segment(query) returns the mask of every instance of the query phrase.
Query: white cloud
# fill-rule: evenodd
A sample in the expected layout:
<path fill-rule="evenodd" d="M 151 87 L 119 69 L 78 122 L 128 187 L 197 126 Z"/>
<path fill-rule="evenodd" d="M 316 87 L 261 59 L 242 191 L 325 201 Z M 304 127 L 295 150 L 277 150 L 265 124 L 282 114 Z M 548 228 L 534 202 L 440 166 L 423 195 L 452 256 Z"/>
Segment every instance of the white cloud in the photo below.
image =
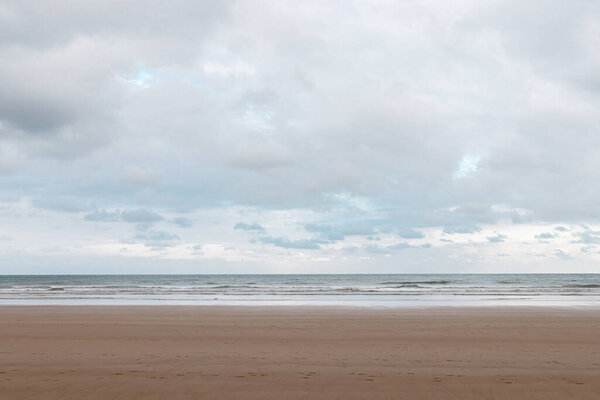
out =
<path fill-rule="evenodd" d="M 65 2 L 10 1 L 0 5 L 0 208 L 0 231 L 13 240 L 0 243 L 1 254 L 18 261 L 17 253 L 64 255 L 178 260 L 217 259 L 227 271 L 239 270 L 229 261 L 274 271 L 312 271 L 311 261 L 333 271 L 396 271 L 400 268 L 485 271 L 506 269 L 506 253 L 520 270 L 589 268 L 597 254 L 580 248 L 595 245 L 600 219 L 597 185 L 589 184 L 600 179 L 600 139 L 597 132 L 600 60 L 598 56 L 599 4 L 579 0 L 548 5 L 544 2 L 493 1 L 377 3 L 351 1 L 343 6 L 332 2 L 205 2 L 191 1 Z M 241 222 L 265 229 L 232 229 Z M 202 256 L 189 248 L 202 245 Z"/>

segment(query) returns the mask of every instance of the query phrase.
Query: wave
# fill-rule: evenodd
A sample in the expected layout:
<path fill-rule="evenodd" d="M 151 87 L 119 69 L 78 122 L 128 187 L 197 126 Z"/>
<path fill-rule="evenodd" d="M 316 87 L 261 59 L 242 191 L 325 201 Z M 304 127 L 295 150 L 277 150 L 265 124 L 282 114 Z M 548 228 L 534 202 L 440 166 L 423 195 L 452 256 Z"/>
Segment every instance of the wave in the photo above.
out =
<path fill-rule="evenodd" d="M 574 284 L 570 285 L 564 285 L 561 287 L 568 288 L 600 288 L 600 284 Z"/>
<path fill-rule="evenodd" d="M 446 280 L 429 280 L 427 281 L 390 281 L 379 283 L 382 285 L 410 285 L 414 284 L 417 285 L 421 284 L 428 285 L 446 285 L 450 283 L 452 281 Z"/>
<path fill-rule="evenodd" d="M 392 286 L 390 287 L 393 288 L 399 288 L 397 289 L 406 288 L 424 288 L 423 286 L 416 284 L 402 284 L 404 285 Z"/>
<path fill-rule="evenodd" d="M 37 277 L 0 277 L 0 299 L 47 299 L 61 301 L 73 299 L 119 299 L 123 301 L 142 301 L 149 299 L 172 301 L 203 301 L 217 298 L 238 301 L 248 298 L 264 301 L 300 300 L 305 297 L 320 299 L 334 298 L 360 302 L 367 298 L 374 299 L 369 301 L 403 301 L 407 299 L 425 298 L 443 301 L 452 297 L 514 298 L 540 299 L 546 296 L 553 298 L 575 296 L 585 299 L 600 299 L 600 276 L 508 275 L 456 276 L 432 275 L 402 275 L 278 276 L 223 276 L 195 277 L 175 276 L 169 277 L 131 276 L 43 278 Z"/>
<path fill-rule="evenodd" d="M 233 289 L 244 288 L 251 289 L 255 289 L 258 287 L 251 285 L 253 284 L 248 284 L 246 285 L 228 285 L 208 286 L 200 286 L 197 288 L 208 289 L 229 289 L 229 288 Z"/>

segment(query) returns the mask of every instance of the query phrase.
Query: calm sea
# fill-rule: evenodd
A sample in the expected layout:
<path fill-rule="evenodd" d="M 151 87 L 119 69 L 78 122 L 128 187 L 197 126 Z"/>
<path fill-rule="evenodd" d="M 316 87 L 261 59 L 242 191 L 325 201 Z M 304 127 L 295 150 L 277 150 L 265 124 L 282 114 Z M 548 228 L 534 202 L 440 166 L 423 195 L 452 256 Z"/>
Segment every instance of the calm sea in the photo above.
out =
<path fill-rule="evenodd" d="M 10 275 L 0 276 L 0 304 L 168 304 L 193 305 L 315 305 L 390 306 L 395 307 L 414 306 L 508 305 L 600 306 L 600 274 L 485 274 L 467 275 L 363 274 L 357 275 L 341 274 L 337 275 L 43 275 Z"/>

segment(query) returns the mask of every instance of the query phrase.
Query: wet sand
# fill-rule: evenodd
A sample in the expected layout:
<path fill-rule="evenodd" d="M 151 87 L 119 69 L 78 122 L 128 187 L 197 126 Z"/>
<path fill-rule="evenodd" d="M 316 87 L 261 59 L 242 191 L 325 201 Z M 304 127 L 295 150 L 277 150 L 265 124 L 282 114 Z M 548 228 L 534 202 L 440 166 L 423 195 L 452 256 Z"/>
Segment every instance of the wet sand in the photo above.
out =
<path fill-rule="evenodd" d="M 389 399 L 600 399 L 600 309 L 500 308 L 407 308 L 403 309 L 262 307 L 90 306 L 0 306 L 0 399 Z"/>

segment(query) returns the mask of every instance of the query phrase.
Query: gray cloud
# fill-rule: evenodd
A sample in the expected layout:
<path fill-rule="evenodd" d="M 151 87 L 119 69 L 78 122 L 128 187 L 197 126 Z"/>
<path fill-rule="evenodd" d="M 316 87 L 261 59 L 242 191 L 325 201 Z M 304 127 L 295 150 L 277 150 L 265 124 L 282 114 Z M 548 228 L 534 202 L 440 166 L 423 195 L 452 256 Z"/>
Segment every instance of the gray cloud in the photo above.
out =
<path fill-rule="evenodd" d="M 317 13 L 309 7 L 293 13 L 271 3 L 262 5 L 258 25 L 254 6 L 239 4 L 180 1 L 168 8 L 158 2 L 129 2 L 117 19 L 111 11 L 115 3 L 64 3 L 6 2 L 0 45 L 4 60 L 0 74 L 6 96 L 0 102 L 3 136 L 27 158 L 53 157 L 68 162 L 77 156 L 79 171 L 93 178 L 88 190 L 78 195 L 93 197 L 97 193 L 117 192 L 122 204 L 137 198 L 146 185 L 158 186 L 155 191 L 141 193 L 156 205 L 185 207 L 221 203 L 284 207 L 326 206 L 329 194 L 344 193 L 372 198 L 377 207 L 409 210 L 411 228 L 436 225 L 461 227 L 492 223 L 505 216 L 523 222 L 524 214 L 491 210 L 495 203 L 530 210 L 530 217 L 539 220 L 595 218 L 595 191 L 580 184 L 579 172 L 596 177 L 596 137 L 590 133 L 599 114 L 594 101 L 581 92 L 581 82 L 596 79 L 591 38 L 596 37 L 576 21 L 595 15 L 591 3 L 574 2 L 557 14 L 536 1 L 525 8 L 499 1 L 482 6 L 469 3 L 455 15 L 446 14 L 443 6 L 413 5 L 408 13 L 389 3 L 379 11 L 357 2 L 357 14 L 343 12 L 332 3 Z M 571 101 L 556 105 L 542 100 L 551 98 L 557 81 Z M 478 167 L 458 179 L 454 173 L 468 154 Z M 581 193 L 558 202 L 539 200 L 564 190 Z M 560 159 L 559 173 L 548 180 L 548 159 Z M 92 175 L 99 162 L 114 173 L 111 179 Z M 572 129 L 582 140 L 563 141 L 559 130 Z M 339 26 L 334 30 L 322 15 L 338 15 Z M 397 29 L 404 21 L 416 23 L 413 33 Z M 418 15 L 435 15 L 438 23 L 424 24 Z M 530 15 L 543 15 L 547 23 L 530 24 Z M 558 54 L 567 55 L 572 76 L 564 76 L 565 62 Z M 91 151 L 106 151 L 97 158 L 87 154 Z M 455 206 L 455 211 L 445 214 L 440 210 Z M 519 150 L 537 148 L 535 155 Z M 540 99 L 535 103 L 522 101 L 529 98 Z M 105 132 L 120 132 L 118 138 Z M 54 187 L 70 186 L 64 181 Z"/>
<path fill-rule="evenodd" d="M 427 249 L 432 247 L 428 243 L 420 245 L 412 245 L 405 242 L 401 242 L 394 245 L 383 246 L 371 245 L 367 245 L 362 248 L 369 253 L 376 254 L 388 254 L 395 251 L 407 249 Z"/>
<path fill-rule="evenodd" d="M 553 253 L 555 256 L 561 259 L 566 260 L 571 260 L 574 258 L 569 253 L 561 249 L 555 249 Z"/>
<path fill-rule="evenodd" d="M 152 222 L 139 222 L 135 224 L 135 230 L 139 232 L 142 232 L 150 230 L 153 226 L 154 223 Z"/>
<path fill-rule="evenodd" d="M 330 225 L 323 225 L 311 223 L 304 226 L 304 229 L 309 232 L 318 233 L 323 237 L 327 239 L 332 241 L 343 240 L 345 237 L 344 233 L 341 232 L 339 227 L 334 227 Z"/>
<path fill-rule="evenodd" d="M 547 233 L 543 233 L 537 234 L 535 236 L 536 239 L 551 239 L 556 237 L 554 234 L 545 232 Z"/>
<path fill-rule="evenodd" d="M 422 232 L 414 229 L 408 228 L 401 228 L 397 230 L 398 237 L 399 236 L 406 239 L 415 239 L 424 238 L 424 236 Z"/>
<path fill-rule="evenodd" d="M 504 242 L 507 238 L 507 236 L 502 234 L 497 234 L 495 235 L 486 237 L 489 242 L 494 243 Z"/>
<path fill-rule="evenodd" d="M 440 2 L 380 3 L 352 1 L 346 4 L 314 1 L 297 4 L 273 2 L 143 1 L 6 0 L 0 7 L 0 194 L 33 200 L 34 207 L 69 213 L 84 213 L 87 221 L 114 220 L 114 209 L 124 210 L 121 220 L 137 224 L 137 231 L 149 230 L 151 224 L 164 218 L 150 209 L 171 215 L 221 208 L 208 225 L 223 223 L 223 242 L 231 237 L 231 224 L 251 217 L 231 213 L 248 207 L 260 213 L 276 211 L 291 217 L 286 229 L 303 228 L 325 243 L 391 233 L 407 239 L 423 238 L 421 229 L 442 227 L 447 234 L 475 233 L 499 223 L 563 224 L 567 227 L 600 223 L 597 185 L 592 184 L 600 179 L 600 139 L 596 128 L 600 116 L 599 3 L 579 0 L 565 2 L 465 1 L 458 8 Z M 575 241 L 596 243 L 595 233 L 575 234 Z M 110 227 L 87 224 L 91 238 Z M 184 228 L 188 222 L 168 220 Z"/>
<path fill-rule="evenodd" d="M 588 228 L 587 228 L 582 232 L 577 232 L 574 236 L 578 238 L 577 243 L 590 244 L 600 244 L 600 231 L 594 231 Z"/>
<path fill-rule="evenodd" d="M 364 250 L 369 253 L 374 254 L 389 254 L 391 250 L 386 247 L 374 245 L 368 245 L 363 247 Z"/>
<path fill-rule="evenodd" d="M 372 235 L 376 233 L 371 223 L 364 221 L 347 221 L 337 224 L 317 224 L 313 223 L 307 224 L 304 227 L 307 232 L 318 233 L 325 239 L 331 241 L 343 240 L 347 236 L 368 235 Z"/>
<path fill-rule="evenodd" d="M 173 234 L 163 231 L 146 231 L 135 234 L 135 239 L 146 240 L 153 242 L 161 242 L 166 241 L 177 240 L 181 238 L 177 235 Z"/>
<path fill-rule="evenodd" d="M 172 222 L 177 225 L 184 228 L 190 227 L 193 225 L 193 221 L 188 218 L 182 217 L 175 217 L 177 218 L 173 218 Z"/>
<path fill-rule="evenodd" d="M 158 251 L 165 248 L 171 247 L 174 245 L 174 241 L 177 241 L 181 239 L 178 235 L 163 231 L 157 231 L 149 229 L 145 229 L 143 230 L 139 230 L 131 240 L 125 242 L 131 243 L 135 243 L 142 242 L 145 246 Z"/>
<path fill-rule="evenodd" d="M 152 223 L 160 221 L 164 219 L 162 216 L 155 212 L 150 210 L 140 208 L 140 209 L 129 210 L 125 210 L 121 213 L 121 217 L 124 221 L 132 223 Z"/>
<path fill-rule="evenodd" d="M 321 244 L 324 244 L 328 242 L 322 240 L 316 239 L 303 239 L 291 240 L 286 237 L 267 237 L 261 237 L 258 239 L 260 242 L 274 245 L 278 247 L 289 249 L 319 249 Z"/>
<path fill-rule="evenodd" d="M 136 76 L 141 64 L 159 65 L 163 61 L 182 62 L 190 57 L 188 46 L 200 47 L 210 31 L 228 17 L 229 4 L 187 1 L 177 1 L 167 7 L 159 1 L 142 2 L 133 0 L 122 5 L 112 1 L 79 3 L 73 1 L 59 2 L 51 0 L 42 4 L 32 1 L 8 1 L 3 3 L 0 18 L 0 58 L 11 62 L 0 63 L 0 119 L 6 138 L 25 147 L 25 152 L 62 159 L 70 159 L 87 154 L 109 144 L 116 137 L 109 133 L 124 129 L 117 113 L 126 105 L 129 94 L 125 83 L 127 76 Z M 131 180 L 131 174 L 126 174 L 124 179 Z M 120 9 L 117 17 L 114 9 Z"/>
<path fill-rule="evenodd" d="M 87 221 L 93 221 L 112 222 L 117 221 L 121 218 L 121 213 L 119 210 L 113 211 L 109 211 L 102 209 L 104 210 L 96 210 L 88 213 L 83 217 Z"/>
<path fill-rule="evenodd" d="M 529 218 L 540 220 L 599 218 L 593 206 L 595 191 L 576 178 L 580 172 L 589 177 L 597 176 L 594 125 L 599 113 L 594 100 L 582 91 L 582 83 L 597 80 L 592 37 L 595 5 L 576 1 L 560 7 L 558 15 L 537 1 L 524 8 L 510 2 L 468 3 L 452 16 L 440 5 L 416 4 L 401 12 L 394 4 L 382 5 L 382 12 L 357 2 L 358 13 L 346 13 L 331 3 L 318 13 L 308 6 L 295 13 L 268 2 L 259 10 L 246 4 L 179 1 L 169 8 L 158 2 L 129 2 L 115 19 L 112 2 L 68 3 L 19 1 L 4 3 L 0 52 L 11 63 L 3 63 L 0 74 L 6 96 L 0 102 L 3 138 L 25 156 L 16 163 L 48 156 L 67 162 L 77 157 L 77 169 L 93 179 L 83 197 L 112 191 L 126 204 L 145 188 L 122 188 L 123 183 L 139 186 L 157 185 L 157 191 L 144 193 L 155 205 L 187 207 L 219 203 L 285 207 L 325 206 L 330 194 L 345 193 L 372 198 L 378 207 L 409 210 L 413 227 L 488 224 L 507 216 L 523 222 L 524 214 L 492 211 L 494 203 L 532 211 Z M 466 155 L 479 162 L 472 172 L 457 179 L 455 172 Z M 565 190 L 581 193 L 558 202 L 540 201 Z M 568 102 L 549 103 L 559 84 Z M 99 163 L 113 171 L 112 177 L 92 175 Z M 336 14 L 339 26 L 334 30 L 323 16 Z M 544 161 L 561 159 L 556 175 Z M 539 15 L 548 23 L 530 24 L 530 15 Z M 564 129 L 582 139 L 564 142 Z M 411 32 L 399 29 L 405 21 L 416 24 Z M 419 16 L 432 15 L 437 23 L 427 24 Z M 454 212 L 443 215 L 441 209 L 458 206 Z M 55 190 L 69 185 L 65 178 Z M 537 148 L 534 155 L 520 149 Z M 48 172 L 61 176 L 60 168 Z M 89 151 L 106 152 L 96 157 Z"/>
<path fill-rule="evenodd" d="M 463 234 L 479 232 L 481 231 L 481 227 L 474 225 L 466 225 L 462 226 L 448 226 L 443 228 L 443 232 L 449 234 Z"/>
<path fill-rule="evenodd" d="M 250 223 L 238 222 L 234 227 L 234 229 L 239 230 L 243 230 L 259 232 L 265 232 L 265 231 L 264 227 L 259 224 L 255 222 L 254 223 Z"/>

